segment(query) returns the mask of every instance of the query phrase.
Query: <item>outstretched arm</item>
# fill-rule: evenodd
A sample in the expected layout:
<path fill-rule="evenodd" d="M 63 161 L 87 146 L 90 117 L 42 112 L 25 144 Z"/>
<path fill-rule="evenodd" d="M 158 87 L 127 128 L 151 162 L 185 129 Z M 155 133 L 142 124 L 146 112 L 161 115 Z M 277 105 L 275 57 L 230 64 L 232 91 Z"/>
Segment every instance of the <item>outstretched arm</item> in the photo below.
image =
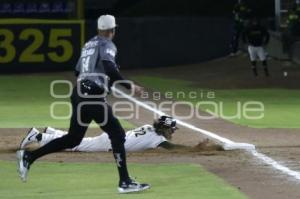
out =
<path fill-rule="evenodd" d="M 109 76 L 111 85 L 110 86 L 115 82 L 119 80 L 126 80 L 121 74 L 119 71 L 118 67 L 114 62 L 110 61 L 108 61 L 104 60 L 103 63 L 105 70 L 107 75 Z M 122 83 L 121 85 L 127 89 L 131 89 L 131 84 L 127 83 Z"/>
<path fill-rule="evenodd" d="M 126 80 L 121 74 L 118 69 L 118 67 L 114 62 L 108 61 L 103 61 L 104 66 L 107 74 L 110 78 L 110 86 L 112 86 L 114 82 L 115 82 L 119 80 Z M 129 90 L 132 89 L 134 92 L 135 93 L 139 95 L 142 93 L 143 89 L 143 88 L 139 86 L 134 84 L 126 83 L 122 82 L 124 83 L 119 84 Z"/>
<path fill-rule="evenodd" d="M 175 144 L 172 143 L 167 141 L 161 143 L 158 147 L 161 147 L 168 150 L 185 150 L 198 152 L 201 151 L 222 151 L 224 150 L 222 146 L 218 144 L 216 144 L 207 139 L 201 142 L 197 145 L 192 147 L 191 146 L 187 146 Z"/>
<path fill-rule="evenodd" d="M 158 145 L 158 147 L 161 147 L 168 150 L 184 149 L 192 149 L 192 147 L 181 145 L 170 143 L 172 142 L 165 141 Z"/>

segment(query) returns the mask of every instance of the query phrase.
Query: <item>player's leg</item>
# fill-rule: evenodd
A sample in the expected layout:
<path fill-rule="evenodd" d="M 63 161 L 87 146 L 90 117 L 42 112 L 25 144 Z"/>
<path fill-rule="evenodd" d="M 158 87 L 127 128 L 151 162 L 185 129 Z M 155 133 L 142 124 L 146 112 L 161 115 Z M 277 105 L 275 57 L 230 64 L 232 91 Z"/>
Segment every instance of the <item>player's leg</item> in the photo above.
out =
<path fill-rule="evenodd" d="M 265 74 L 265 76 L 267 76 L 268 78 L 269 74 L 267 59 L 266 52 L 263 47 L 259 47 L 258 50 L 258 56 L 263 65 Z"/>
<path fill-rule="evenodd" d="M 53 140 L 58 139 L 56 138 L 60 138 L 65 135 L 67 134 L 56 133 L 54 134 L 42 133 L 44 134 L 40 134 L 40 140 L 38 142 L 40 146 L 41 147 L 47 144 Z"/>
<path fill-rule="evenodd" d="M 111 107 L 106 103 L 102 103 L 101 105 L 94 105 L 93 111 L 94 117 L 94 119 L 109 136 L 111 142 L 113 154 L 116 161 L 119 173 L 120 181 L 120 183 L 124 181 L 128 181 L 129 180 L 129 176 L 127 168 L 126 159 L 126 154 L 124 146 L 125 140 L 125 132 L 119 122 L 113 115 Z"/>
<path fill-rule="evenodd" d="M 83 138 L 80 144 L 73 148 L 67 151 L 91 152 L 103 152 L 108 151 L 112 148 L 111 147 L 110 141 L 107 134 L 103 132 L 103 134 L 99 136 Z M 68 132 L 49 127 L 45 129 L 45 133 L 41 134 L 41 139 L 37 142 L 42 146 L 43 146 L 53 140 L 63 136 L 67 134 Z"/>
<path fill-rule="evenodd" d="M 20 145 L 20 149 L 24 149 L 29 145 L 32 143 L 39 142 L 41 134 L 36 128 L 31 128 L 28 132 L 26 136 L 23 139 Z"/>
<path fill-rule="evenodd" d="M 107 134 L 105 133 L 99 136 L 83 138 L 83 139 L 80 144 L 72 149 L 72 151 L 89 152 L 107 152 L 112 149 L 111 146 L 111 144 Z"/>
<path fill-rule="evenodd" d="M 20 176 L 23 181 L 26 181 L 27 173 L 31 164 L 36 160 L 41 157 L 48 154 L 64 150 L 65 149 L 72 148 L 79 144 L 83 138 L 88 127 L 80 124 L 78 118 L 79 114 L 83 118 L 85 123 L 90 123 L 92 119 L 91 119 L 87 108 L 82 108 L 77 115 L 77 106 L 79 102 L 79 98 L 77 94 L 76 87 L 75 88 L 71 99 L 72 105 L 72 117 L 71 117 L 69 133 L 63 136 L 52 141 L 40 148 L 36 150 L 32 151 L 26 151 L 22 150 L 17 152 L 18 164 L 18 168 Z"/>
<path fill-rule="evenodd" d="M 251 66 L 254 76 L 258 76 L 257 67 L 257 61 L 251 61 Z"/>
<path fill-rule="evenodd" d="M 67 131 L 64 131 L 50 127 L 47 127 L 44 131 L 44 133 L 49 134 L 51 134 L 64 135 L 68 133 Z"/>
<path fill-rule="evenodd" d="M 73 148 L 67 151 L 91 152 L 103 152 L 108 151 L 112 148 L 111 147 L 110 141 L 107 134 L 105 133 L 99 136 L 83 138 L 80 144 Z M 41 147 L 58 138 L 60 138 L 68 133 L 68 132 L 63 131 L 54 129 L 53 133 L 38 133 L 35 137 L 36 142 L 38 143 L 40 147 Z"/>
<path fill-rule="evenodd" d="M 254 76 L 258 76 L 257 67 L 257 63 L 256 59 L 257 57 L 257 53 L 255 47 L 251 46 L 249 46 L 248 49 L 249 57 L 251 62 L 251 66 Z"/>
<path fill-rule="evenodd" d="M 267 60 L 266 60 L 262 61 L 262 63 L 264 68 L 265 76 L 268 77 L 270 76 L 268 66 Z"/>
<path fill-rule="evenodd" d="M 235 53 L 238 53 L 239 49 L 241 35 L 242 33 L 242 31 L 239 27 L 236 34 L 236 40 L 235 49 Z"/>
<path fill-rule="evenodd" d="M 45 128 L 43 133 L 54 134 L 56 130 L 56 129 L 51 127 L 47 127 Z"/>
<path fill-rule="evenodd" d="M 231 54 L 232 56 L 236 55 L 236 54 L 238 50 L 238 46 L 239 34 L 238 30 L 234 27 L 233 28 L 232 34 L 231 45 Z"/>
<path fill-rule="evenodd" d="M 106 103 L 101 104 L 103 105 L 93 108 L 94 112 L 94 119 L 100 126 L 109 136 L 111 142 L 113 154 L 116 162 L 119 174 L 119 185 L 118 189 L 119 193 L 125 193 L 141 191 L 145 190 L 150 188 L 150 185 L 146 184 L 141 184 L 136 182 L 130 178 L 128 173 L 126 159 L 126 153 L 124 145 L 125 141 L 125 132 L 120 123 L 116 117 L 114 117 L 111 107 Z M 102 112 L 99 110 L 103 110 Z"/>
<path fill-rule="evenodd" d="M 41 137 L 39 141 L 39 145 L 42 146 L 46 145 L 47 144 L 51 141 L 55 139 L 60 138 L 65 135 L 69 133 L 68 132 L 56 129 L 51 127 L 47 127 L 44 131 L 43 135 L 42 133 L 41 136 Z"/>
<path fill-rule="evenodd" d="M 98 114 L 95 118 L 96 121 L 106 133 L 108 133 L 111 142 L 113 154 L 118 168 L 120 180 L 118 189 L 119 193 L 126 193 L 142 191 L 150 188 L 150 184 L 142 184 L 138 183 L 131 179 L 130 179 L 127 168 L 126 157 L 126 153 L 124 144 L 125 142 L 125 136 L 126 136 L 125 132 L 120 123 L 116 117 L 114 117 L 111 107 L 107 104 L 106 105 L 106 111 L 104 116 L 105 118 L 106 116 L 107 120 L 104 124 L 103 121 L 103 115 Z"/>
<path fill-rule="evenodd" d="M 33 162 L 39 158 L 45 155 L 56 152 L 61 151 L 65 149 L 72 148 L 79 144 L 84 136 L 87 127 L 85 127 L 78 125 L 77 119 L 78 118 L 73 115 L 71 121 L 69 134 L 63 136 L 59 138 L 53 140 L 49 142 L 49 143 L 38 149 L 33 151 L 27 151 L 23 150 L 17 151 L 18 167 L 19 175 L 22 181 L 26 181 L 28 171 Z"/>
<path fill-rule="evenodd" d="M 87 127 L 86 126 L 82 126 L 78 123 L 77 112 L 75 111 L 72 116 L 70 124 L 70 128 L 69 133 L 59 138 L 55 139 L 51 141 L 47 144 L 40 148 L 36 150 L 28 152 L 27 150 L 26 154 L 27 156 L 30 164 L 31 164 L 37 159 L 45 155 L 52 153 L 61 151 L 65 149 L 70 149 L 76 146 L 80 143 L 84 136 L 87 129 Z"/>
<path fill-rule="evenodd" d="M 72 148 L 76 146 L 80 143 L 83 138 L 88 127 L 88 125 L 81 125 L 78 116 L 80 116 L 82 120 L 85 120 L 83 122 L 88 124 L 90 123 L 92 119 L 89 114 L 88 106 L 83 106 L 79 111 L 78 109 L 78 105 L 81 101 L 81 99 L 78 95 L 77 93 L 76 86 L 73 91 L 73 94 L 71 98 L 72 108 L 72 116 L 70 122 L 70 124 L 69 133 L 61 137 L 54 140 L 53 140 L 44 146 L 34 151 L 28 152 L 29 156 L 30 163 L 32 163 L 37 159 L 47 154 L 48 154 Z"/>

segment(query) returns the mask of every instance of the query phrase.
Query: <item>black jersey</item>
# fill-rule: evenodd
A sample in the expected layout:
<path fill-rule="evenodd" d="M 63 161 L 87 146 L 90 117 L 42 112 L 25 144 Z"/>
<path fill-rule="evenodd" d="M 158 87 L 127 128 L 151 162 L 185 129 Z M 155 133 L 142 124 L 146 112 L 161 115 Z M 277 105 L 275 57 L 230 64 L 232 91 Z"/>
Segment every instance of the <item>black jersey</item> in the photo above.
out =
<path fill-rule="evenodd" d="M 249 25 L 245 30 L 243 34 L 243 40 L 245 43 L 249 43 L 251 45 L 256 47 L 258 46 L 262 46 L 268 43 L 269 42 L 270 36 L 267 30 L 267 29 L 260 25 Z"/>

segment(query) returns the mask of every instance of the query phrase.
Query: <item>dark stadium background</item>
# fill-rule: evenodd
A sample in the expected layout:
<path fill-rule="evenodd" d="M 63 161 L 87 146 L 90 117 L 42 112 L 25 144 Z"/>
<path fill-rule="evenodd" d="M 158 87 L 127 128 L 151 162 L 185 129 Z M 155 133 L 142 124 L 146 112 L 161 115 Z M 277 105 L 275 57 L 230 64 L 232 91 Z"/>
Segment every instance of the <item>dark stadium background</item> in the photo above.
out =
<path fill-rule="evenodd" d="M 220 0 L 216 1 L 206 0 L 174 0 L 170 1 L 162 0 L 59 0 L 55 1 L 21 0 L 16 1 L 8 0 L 4 0 L 0 2 L 0 18 L 5 21 L 0 26 L 6 28 L 5 18 L 22 19 L 27 19 L 27 18 L 55 20 L 61 21 L 66 20 L 81 20 L 84 25 L 84 34 L 77 31 L 72 36 L 77 34 L 84 35 L 84 40 L 87 40 L 96 34 L 96 22 L 98 17 L 103 14 L 112 14 L 116 16 L 118 25 L 115 41 L 118 47 L 119 52 L 118 61 L 123 68 L 133 68 L 154 67 L 171 66 L 196 63 L 226 56 L 230 53 L 230 44 L 233 28 L 233 17 L 232 10 L 238 0 Z M 77 38 L 78 44 L 72 37 L 72 41 L 74 48 L 74 55 L 69 62 L 54 64 L 49 62 L 41 63 L 26 63 L 18 64 L 16 60 L 9 64 L 4 64 L 0 63 L 2 69 L 1 72 L 18 72 L 53 71 L 72 70 L 76 64 L 76 60 L 80 51 L 80 43 Z M 253 15 L 261 17 L 270 30 L 275 30 L 275 6 L 274 0 L 246 0 L 246 2 L 253 11 Z M 41 4 L 42 2 L 52 4 L 61 2 L 68 6 L 68 12 L 62 13 L 41 12 L 33 13 L 29 13 L 25 11 L 13 11 L 14 7 L 25 5 L 29 3 Z M 10 12 L 3 11 L 2 7 L 5 3 L 9 3 L 12 8 Z M 17 42 L 15 45 L 22 49 L 23 43 Z M 44 43 L 40 50 L 45 50 Z M 42 29 L 46 25 L 40 24 Z M 0 48 L 0 55 L 4 52 Z M 59 53 L 62 49 L 56 49 Z M 46 32 L 45 38 L 49 37 Z"/>

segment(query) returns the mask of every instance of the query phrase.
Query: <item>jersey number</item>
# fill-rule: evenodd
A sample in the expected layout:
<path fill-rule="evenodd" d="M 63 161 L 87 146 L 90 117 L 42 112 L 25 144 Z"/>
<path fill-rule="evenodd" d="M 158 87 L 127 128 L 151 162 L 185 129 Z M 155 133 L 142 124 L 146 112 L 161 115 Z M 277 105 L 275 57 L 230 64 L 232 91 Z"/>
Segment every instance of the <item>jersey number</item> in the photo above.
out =
<path fill-rule="evenodd" d="M 90 60 L 90 56 L 87 57 L 83 58 L 82 59 L 82 68 L 83 72 L 88 72 Z"/>
<path fill-rule="evenodd" d="M 143 129 L 139 130 L 133 132 L 137 132 L 135 134 L 136 137 L 141 136 L 146 134 L 146 131 Z"/>

